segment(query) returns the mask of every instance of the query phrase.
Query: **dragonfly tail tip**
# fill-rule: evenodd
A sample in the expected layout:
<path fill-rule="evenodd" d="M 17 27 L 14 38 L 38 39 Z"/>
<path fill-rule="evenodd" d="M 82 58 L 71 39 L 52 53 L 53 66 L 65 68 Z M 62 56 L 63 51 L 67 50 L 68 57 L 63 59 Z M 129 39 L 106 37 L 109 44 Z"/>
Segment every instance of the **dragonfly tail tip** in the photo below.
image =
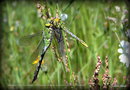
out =
<path fill-rule="evenodd" d="M 34 78 L 31 83 L 33 84 L 36 79 L 37 78 Z"/>

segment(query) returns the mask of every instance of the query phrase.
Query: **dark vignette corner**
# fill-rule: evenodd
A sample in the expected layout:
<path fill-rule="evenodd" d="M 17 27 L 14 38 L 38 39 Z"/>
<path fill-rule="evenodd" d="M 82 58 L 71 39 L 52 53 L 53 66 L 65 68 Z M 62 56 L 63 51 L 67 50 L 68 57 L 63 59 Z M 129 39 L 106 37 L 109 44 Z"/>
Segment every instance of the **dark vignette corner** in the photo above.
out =
<path fill-rule="evenodd" d="M 3 1 L 1 1 L 0 4 L 0 13 L 1 11 L 0 18 L 0 22 L 1 20 L 0 25 L 0 78 L 1 76 L 2 70 L 1 65 L 2 67 L 1 63 L 2 57 L 3 48 L 2 50 L 2 44 L 3 32 L 3 25 L 2 21 L 3 17 L 3 7 L 5 2 Z M 2 87 L 1 82 L 0 83 L 0 87 Z"/>

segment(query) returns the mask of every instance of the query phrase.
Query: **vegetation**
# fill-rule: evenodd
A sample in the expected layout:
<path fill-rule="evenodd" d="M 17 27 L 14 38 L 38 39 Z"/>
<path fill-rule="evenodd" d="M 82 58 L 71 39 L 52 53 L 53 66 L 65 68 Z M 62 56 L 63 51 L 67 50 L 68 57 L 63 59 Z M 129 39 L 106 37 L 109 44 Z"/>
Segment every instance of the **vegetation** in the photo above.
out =
<path fill-rule="evenodd" d="M 1 67 L 2 71 L 0 81 L 1 86 L 14 85 L 19 86 L 30 85 L 34 86 L 35 85 L 49 86 L 54 85 L 58 86 L 65 85 L 74 85 L 89 86 L 88 81 L 92 78 L 95 68 L 97 61 L 97 56 L 101 56 L 100 57 L 102 61 L 102 65 L 100 69 L 100 74 L 104 75 L 105 71 L 105 57 L 108 56 L 109 62 L 108 60 L 109 66 L 109 75 L 112 79 L 117 78 L 117 85 L 126 85 L 126 81 L 127 69 L 126 65 L 120 62 L 119 57 L 120 53 L 118 53 L 119 45 L 121 40 L 125 40 L 127 39 L 124 34 L 125 25 L 123 22 L 127 18 L 126 13 L 126 6 L 124 2 L 119 3 L 115 3 L 111 2 L 111 3 L 84 2 L 80 2 L 76 1 L 71 4 L 68 2 L 60 2 L 58 3 L 54 2 L 48 3 L 48 7 L 49 7 L 51 12 L 55 15 L 56 9 L 58 6 L 61 14 L 67 14 L 68 18 L 64 22 L 66 27 L 73 33 L 88 44 L 88 48 L 85 47 L 76 40 L 69 35 L 67 35 L 68 42 L 70 46 L 69 48 L 70 50 L 67 54 L 69 61 L 69 65 L 71 72 L 67 73 L 63 67 L 62 63 L 58 63 L 51 46 L 44 57 L 45 63 L 43 66 L 46 65 L 48 70 L 46 74 L 44 71 L 40 71 L 37 79 L 32 85 L 31 83 L 35 69 L 35 65 L 31 64 L 35 61 L 30 58 L 38 43 L 41 37 L 40 36 L 27 40 L 28 44 L 24 45 L 20 43 L 21 37 L 31 34 L 39 32 L 41 30 L 45 30 L 45 26 L 41 23 L 37 13 L 36 3 L 34 2 L 18 1 L 20 2 L 5 2 L 5 6 L 3 6 L 3 16 L 2 25 L 3 29 L 2 50 L 3 50 L 2 54 Z M 103 84 L 102 80 L 102 76 L 99 75 L 99 84 L 101 85 Z"/>

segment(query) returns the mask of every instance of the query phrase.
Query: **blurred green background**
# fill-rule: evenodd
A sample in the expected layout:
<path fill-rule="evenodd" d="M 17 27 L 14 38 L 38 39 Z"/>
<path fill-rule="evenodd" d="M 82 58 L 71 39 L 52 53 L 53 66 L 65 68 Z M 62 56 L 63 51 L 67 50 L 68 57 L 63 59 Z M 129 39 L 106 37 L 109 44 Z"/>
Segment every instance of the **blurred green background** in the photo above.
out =
<path fill-rule="evenodd" d="M 18 1 L 9 2 L 4 2 L 4 6 L 2 7 L 3 13 L 2 11 L 3 16 L 2 23 L 3 31 L 2 46 L 2 52 L 1 68 L 2 72 L 0 76 L 0 83 L 2 86 L 11 85 L 21 86 L 26 85 L 44 85 L 42 86 L 51 85 L 67 85 L 66 82 L 78 85 L 88 86 L 88 82 L 90 78 L 92 78 L 97 60 L 97 56 L 101 56 L 102 64 L 99 77 L 100 84 L 102 84 L 101 78 L 105 71 L 105 56 L 108 56 L 109 60 L 109 72 L 112 79 L 116 77 L 119 85 L 124 84 L 126 80 L 123 78 L 126 76 L 127 68 L 124 64 L 120 63 L 118 50 L 120 41 L 118 40 L 126 39 L 123 33 L 123 25 L 121 20 L 124 16 L 126 19 L 126 15 L 123 10 L 126 10 L 126 6 L 124 2 L 117 3 L 111 2 L 104 3 L 102 2 L 82 2 L 76 1 L 72 3 L 70 2 L 52 2 L 48 3 L 48 7 L 50 8 L 52 13 L 56 13 L 56 6 L 58 5 L 59 9 L 62 14 L 66 13 L 69 16 L 65 22 L 65 26 L 73 33 L 83 40 L 88 44 L 88 48 L 85 47 L 76 40 L 72 38 L 68 34 L 68 38 L 70 45 L 70 51 L 68 54 L 70 60 L 70 64 L 71 70 L 77 78 L 75 82 L 73 82 L 73 74 L 65 73 L 62 64 L 57 61 L 51 48 L 48 50 L 45 56 L 45 59 L 47 63 L 48 72 L 46 75 L 44 72 L 40 71 L 38 78 L 33 84 L 30 83 L 33 77 L 35 66 L 31 63 L 35 60 L 29 60 L 31 54 L 32 54 L 40 39 L 28 40 L 29 44 L 25 45 L 21 45 L 20 40 L 21 37 L 38 32 L 40 30 L 42 30 L 46 27 L 40 23 L 40 19 L 37 13 L 36 2 Z M 116 18 L 116 22 L 112 19 L 109 20 L 109 16 L 110 17 Z M 116 7 L 120 7 L 119 11 Z"/>

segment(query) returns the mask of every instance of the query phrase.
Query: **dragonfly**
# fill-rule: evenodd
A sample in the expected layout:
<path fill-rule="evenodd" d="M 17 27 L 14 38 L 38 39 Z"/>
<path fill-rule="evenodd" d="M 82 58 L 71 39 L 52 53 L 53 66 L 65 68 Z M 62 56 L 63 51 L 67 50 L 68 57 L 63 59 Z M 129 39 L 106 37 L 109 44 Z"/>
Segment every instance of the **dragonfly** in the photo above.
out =
<path fill-rule="evenodd" d="M 44 30 L 43 30 L 39 33 L 38 34 L 42 36 L 41 40 L 40 40 L 36 49 L 37 52 L 42 45 L 42 49 L 40 53 L 40 54 L 36 52 L 34 52 L 35 57 L 36 56 L 39 56 L 39 60 L 36 61 L 38 62 L 36 68 L 36 69 L 34 73 L 34 77 L 33 78 L 32 83 L 36 80 L 39 72 L 42 66 L 41 66 L 44 59 L 43 59 L 48 49 L 51 45 L 52 43 L 54 47 L 55 45 L 55 52 L 57 52 L 56 54 L 61 60 L 61 61 L 63 64 L 65 68 L 66 72 L 69 72 L 68 61 L 66 57 L 65 43 L 64 40 L 63 33 L 69 34 L 71 36 L 77 40 L 86 47 L 88 47 L 88 45 L 82 40 L 75 35 L 71 32 L 65 27 L 64 28 L 63 22 L 60 17 L 58 13 L 58 9 L 56 12 L 56 15 L 52 17 L 50 11 L 50 9 L 46 6 L 48 5 L 44 5 L 44 6 L 39 3 L 37 3 L 37 9 L 40 16 L 41 20 L 43 20 L 47 23 L 44 24 L 45 28 Z M 35 36 L 33 35 L 29 36 L 31 37 Z M 43 43 L 44 45 L 41 44 Z"/>

